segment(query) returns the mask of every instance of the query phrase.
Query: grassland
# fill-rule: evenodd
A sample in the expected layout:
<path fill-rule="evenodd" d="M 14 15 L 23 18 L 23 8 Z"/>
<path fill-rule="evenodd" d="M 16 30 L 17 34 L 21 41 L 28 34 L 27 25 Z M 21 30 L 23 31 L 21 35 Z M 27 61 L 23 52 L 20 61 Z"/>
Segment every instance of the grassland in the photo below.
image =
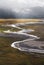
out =
<path fill-rule="evenodd" d="M 24 52 L 20 52 L 19 50 L 12 48 L 11 49 L 11 45 L 10 47 L 11 43 L 16 39 L 12 38 L 4 38 L 0 37 L 0 65 L 44 65 L 44 56 L 40 55 L 35 53 L 35 54 L 26 53 Z M 43 53 L 43 55 L 44 55 L 44 54 Z"/>
<path fill-rule="evenodd" d="M 44 65 L 44 54 L 35 54 L 37 53 L 33 54 L 35 53 L 30 53 L 22 52 L 18 50 L 13 48 L 10 46 L 12 42 L 13 43 L 16 39 L 14 38 L 9 38 L 11 37 L 8 38 L 4 37 L 0 37 L 0 65 Z M 0 19 L 0 24 L 4 24 L 9 23 L 11 24 L 16 23 L 20 23 L 25 22 L 23 23 L 28 22 L 34 22 L 43 21 L 40 19 Z M 41 27 L 42 26 L 38 26 L 40 27 L 36 26 L 33 27 L 31 26 L 27 27 L 24 28 L 31 28 L 35 30 L 36 32 L 37 33 L 33 33 L 33 34 L 41 36 L 39 35 L 41 35 L 43 39 L 44 36 L 43 35 L 44 31 L 43 26 Z M 12 28 L 6 28 L 2 27 L 1 26 L 0 31 L 11 29 Z M 41 32 L 38 33 L 39 30 Z M 41 30 L 42 28 L 43 30 Z M 42 32 L 42 36 L 41 34 Z M 36 30 L 37 30 L 38 31 L 36 31 Z"/>
<path fill-rule="evenodd" d="M 0 19 L 0 23 L 20 23 L 31 22 L 35 22 L 42 21 L 42 19 Z"/>

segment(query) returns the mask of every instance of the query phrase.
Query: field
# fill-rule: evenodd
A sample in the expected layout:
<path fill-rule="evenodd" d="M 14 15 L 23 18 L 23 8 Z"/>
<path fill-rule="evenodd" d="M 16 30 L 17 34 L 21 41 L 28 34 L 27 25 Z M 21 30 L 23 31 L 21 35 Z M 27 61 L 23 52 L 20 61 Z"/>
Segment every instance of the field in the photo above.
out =
<path fill-rule="evenodd" d="M 35 22 L 42 21 L 42 19 L 0 19 L 0 23 L 20 23 L 31 22 Z"/>
<path fill-rule="evenodd" d="M 44 65 L 44 54 L 32 53 L 22 52 L 17 49 L 11 47 L 11 43 L 16 42 L 14 41 L 20 40 L 12 37 L 0 37 L 0 65 Z M 17 23 L 21 23 L 25 22 L 23 23 L 28 22 L 42 22 L 42 20 L 40 19 L 0 19 L 0 28 L 0 32 L 6 30 L 10 29 L 11 31 L 13 28 L 14 31 L 18 30 L 14 28 L 2 27 L 1 26 L 3 24 L 12 24 Z M 44 41 L 44 25 L 40 26 L 42 25 L 38 26 L 33 26 L 21 27 L 23 28 L 27 28 L 34 29 L 36 31 L 32 33 L 29 34 L 33 34 L 41 37 L 40 41 Z"/>
<path fill-rule="evenodd" d="M 43 57 L 44 53 L 43 55 L 39 54 L 35 54 L 37 53 L 33 54 L 35 53 L 28 53 L 22 52 L 16 49 L 12 48 L 11 48 L 10 44 L 14 41 L 14 38 L 0 38 L 0 65 L 44 65 L 44 55 Z M 11 41 L 10 42 L 10 40 L 11 40 Z"/>

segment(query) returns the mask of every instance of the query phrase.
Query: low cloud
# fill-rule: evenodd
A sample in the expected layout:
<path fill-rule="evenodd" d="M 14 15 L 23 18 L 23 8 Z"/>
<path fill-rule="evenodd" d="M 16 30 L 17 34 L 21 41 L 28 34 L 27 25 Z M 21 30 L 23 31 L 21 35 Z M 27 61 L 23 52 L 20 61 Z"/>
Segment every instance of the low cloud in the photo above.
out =
<path fill-rule="evenodd" d="M 44 18 L 44 0 L 0 0 L 0 18 Z"/>
<path fill-rule="evenodd" d="M 38 7 L 40 6 L 31 8 L 31 11 L 28 13 L 27 17 L 28 16 L 32 18 L 44 18 L 44 7 Z"/>
<path fill-rule="evenodd" d="M 3 9 L 0 9 L 0 18 L 7 18 L 5 19 L 10 18 L 16 18 L 15 14 L 11 11 Z"/>

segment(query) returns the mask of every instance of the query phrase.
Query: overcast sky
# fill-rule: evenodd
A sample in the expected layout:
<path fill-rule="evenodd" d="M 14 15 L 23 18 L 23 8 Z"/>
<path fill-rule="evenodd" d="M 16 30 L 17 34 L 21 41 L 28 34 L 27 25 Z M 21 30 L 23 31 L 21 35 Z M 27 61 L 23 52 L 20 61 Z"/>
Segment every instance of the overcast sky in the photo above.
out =
<path fill-rule="evenodd" d="M 41 18 L 44 17 L 44 0 L 0 0 L 0 9 L 3 9 L 7 11 L 7 10 L 10 11 L 14 12 L 14 14 L 17 18 L 17 16 L 22 18 L 22 17 L 26 18 L 24 17 L 29 18 L 33 17 L 31 18 L 36 17 L 34 18 L 39 17 Z"/>

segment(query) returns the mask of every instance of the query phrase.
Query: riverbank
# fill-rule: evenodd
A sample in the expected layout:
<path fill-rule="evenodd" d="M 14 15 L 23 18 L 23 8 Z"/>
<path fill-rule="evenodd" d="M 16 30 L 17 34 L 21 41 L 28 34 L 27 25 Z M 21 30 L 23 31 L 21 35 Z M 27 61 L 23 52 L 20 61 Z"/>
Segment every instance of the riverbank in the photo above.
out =
<path fill-rule="evenodd" d="M 44 53 L 44 41 L 36 41 L 28 39 L 25 41 L 24 40 L 19 42 L 20 41 L 14 42 L 12 43 L 11 46 L 12 47 L 17 49 L 21 51 L 30 52 L 28 53 L 32 52 L 35 53 L 33 52 L 38 53 Z"/>

